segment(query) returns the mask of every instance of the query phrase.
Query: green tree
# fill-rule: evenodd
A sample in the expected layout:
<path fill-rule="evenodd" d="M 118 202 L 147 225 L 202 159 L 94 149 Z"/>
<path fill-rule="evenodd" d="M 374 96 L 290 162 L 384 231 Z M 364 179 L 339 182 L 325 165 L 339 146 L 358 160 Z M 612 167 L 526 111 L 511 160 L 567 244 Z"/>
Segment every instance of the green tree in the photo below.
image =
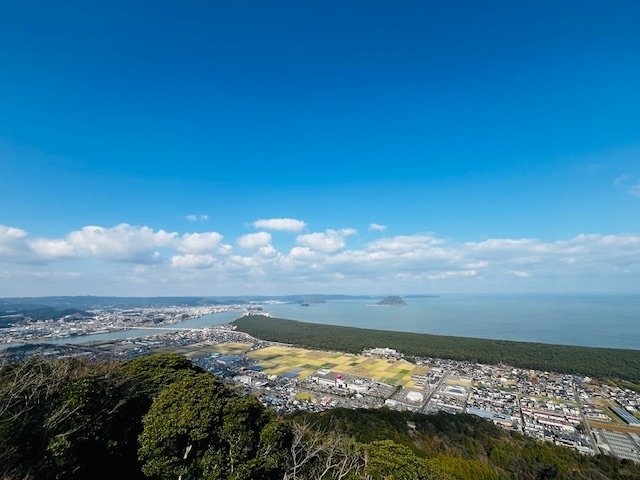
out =
<path fill-rule="evenodd" d="M 368 457 L 366 469 L 366 473 L 374 479 L 387 480 L 421 480 L 429 476 L 430 472 L 426 464 L 422 459 L 418 458 L 410 448 L 390 440 L 382 440 L 370 443 L 365 446 Z"/>
<path fill-rule="evenodd" d="M 223 421 L 220 434 L 225 443 L 230 478 L 237 479 L 256 480 L 262 478 L 280 478 L 287 459 L 287 451 L 290 435 L 289 431 L 277 421 L 272 413 L 264 408 L 256 398 L 251 396 L 237 397 L 233 396 L 227 399 L 223 409 Z"/>
<path fill-rule="evenodd" d="M 113 435 L 113 413 L 121 405 L 118 392 L 110 378 L 103 375 L 90 374 L 69 382 L 51 404 L 44 421 L 48 439 L 47 445 L 48 473 L 56 478 L 85 478 L 101 474 L 115 474 L 119 465 L 117 458 L 119 435 Z"/>
<path fill-rule="evenodd" d="M 119 372 L 127 381 L 136 396 L 147 398 L 149 405 L 146 406 L 145 411 L 149 407 L 152 398 L 158 394 L 161 390 L 170 384 L 186 376 L 202 372 L 204 371 L 195 365 L 183 356 L 176 354 L 167 353 L 161 354 L 145 355 L 123 363 L 119 365 Z"/>
<path fill-rule="evenodd" d="M 103 431 L 98 427 L 93 434 L 83 435 L 101 421 L 103 410 L 108 403 L 109 395 L 104 395 L 108 388 L 106 379 L 113 370 L 112 365 L 68 359 L 49 361 L 38 358 L 33 358 L 23 362 L 0 366 L 0 479 L 12 475 L 22 478 L 32 475 L 38 478 L 55 478 L 64 476 L 67 466 L 73 464 L 71 471 L 78 471 L 79 463 L 74 463 L 77 459 L 73 454 L 67 458 L 66 454 L 82 448 L 83 439 L 103 437 Z M 95 453 L 95 449 L 90 449 L 91 453 Z"/>
<path fill-rule="evenodd" d="M 240 480 L 280 478 L 283 473 L 287 440 L 287 430 L 276 427 L 277 420 L 253 398 L 239 397 L 215 378 L 207 374 L 197 374 L 180 379 L 162 390 L 155 399 L 143 421 L 143 431 L 140 437 L 139 457 L 143 462 L 142 470 L 148 476 L 160 479 Z"/>
<path fill-rule="evenodd" d="M 439 455 L 427 462 L 433 471 L 435 471 L 448 474 L 452 479 L 461 480 L 498 480 L 499 476 L 495 469 L 490 465 L 452 455 Z"/>

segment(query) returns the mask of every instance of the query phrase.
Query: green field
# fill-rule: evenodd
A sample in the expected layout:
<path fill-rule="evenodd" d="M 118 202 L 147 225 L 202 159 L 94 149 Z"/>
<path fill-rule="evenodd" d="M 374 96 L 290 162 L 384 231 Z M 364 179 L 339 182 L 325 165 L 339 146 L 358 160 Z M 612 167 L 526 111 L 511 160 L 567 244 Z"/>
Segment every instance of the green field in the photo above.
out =
<path fill-rule="evenodd" d="M 265 373 L 282 376 L 289 374 L 293 378 L 304 379 L 320 369 L 329 369 L 336 372 L 360 376 L 395 385 L 401 385 L 413 389 L 415 385 L 411 378 L 412 374 L 426 373 L 427 367 L 417 366 L 406 361 L 391 360 L 355 355 L 283 346 L 272 346 L 250 352 L 248 356 L 253 359 L 263 368 Z"/>

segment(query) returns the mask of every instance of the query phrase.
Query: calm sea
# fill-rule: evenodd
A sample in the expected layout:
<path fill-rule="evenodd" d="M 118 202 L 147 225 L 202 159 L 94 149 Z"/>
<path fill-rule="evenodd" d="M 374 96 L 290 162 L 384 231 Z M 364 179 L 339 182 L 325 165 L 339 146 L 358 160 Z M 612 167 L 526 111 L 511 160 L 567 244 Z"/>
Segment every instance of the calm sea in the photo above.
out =
<path fill-rule="evenodd" d="M 308 307 L 290 304 L 268 305 L 263 308 L 274 316 L 312 322 L 378 329 L 460 336 L 588 346 L 640 349 L 640 295 L 466 295 L 444 295 L 434 298 L 406 298 L 406 306 L 371 306 L 372 301 L 354 300 L 333 301 Z"/>

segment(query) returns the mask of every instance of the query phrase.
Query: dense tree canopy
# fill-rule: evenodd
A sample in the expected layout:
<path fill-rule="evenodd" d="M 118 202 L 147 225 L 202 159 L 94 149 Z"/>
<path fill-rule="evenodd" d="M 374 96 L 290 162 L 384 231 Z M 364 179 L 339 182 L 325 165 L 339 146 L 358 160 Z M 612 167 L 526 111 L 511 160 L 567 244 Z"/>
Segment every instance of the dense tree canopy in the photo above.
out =
<path fill-rule="evenodd" d="M 372 477 L 387 480 L 420 480 L 427 477 L 430 472 L 425 461 L 416 456 L 410 448 L 401 444 L 398 444 L 391 440 L 378 440 L 367 445 L 368 460 L 366 469 L 366 473 Z"/>
<path fill-rule="evenodd" d="M 239 397 L 213 377 L 205 373 L 184 377 L 163 390 L 154 401 L 143 420 L 144 428 L 140 438 L 140 457 L 143 462 L 142 471 L 150 477 L 160 479 L 188 479 L 218 480 L 222 479 L 245 480 L 282 477 L 285 467 L 285 451 L 287 444 L 287 430 L 277 428 L 277 421 L 254 397 Z"/>
<path fill-rule="evenodd" d="M 526 480 L 549 479 L 585 480 L 630 479 L 640 478 L 640 466 L 606 456 L 584 457 L 572 450 L 509 433 L 476 416 L 439 414 L 430 416 L 386 410 L 332 410 L 317 414 L 300 413 L 279 419 L 253 396 L 244 396 L 181 357 L 167 354 L 147 356 L 121 363 L 104 363 L 68 359 L 52 361 L 35 359 L 20 363 L 0 366 L 0 479 L 67 479 L 104 478 L 134 479 L 317 480 L 466 480 L 519 478 Z"/>

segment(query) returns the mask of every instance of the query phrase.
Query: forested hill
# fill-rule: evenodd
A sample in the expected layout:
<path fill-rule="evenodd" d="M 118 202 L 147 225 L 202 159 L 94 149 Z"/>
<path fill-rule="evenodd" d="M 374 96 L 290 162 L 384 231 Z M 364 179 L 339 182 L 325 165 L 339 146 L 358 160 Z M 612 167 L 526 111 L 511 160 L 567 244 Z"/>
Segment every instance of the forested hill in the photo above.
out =
<path fill-rule="evenodd" d="M 614 466 L 608 456 L 586 457 L 571 449 L 557 446 L 549 442 L 540 442 L 525 436 L 506 431 L 483 419 L 472 415 L 463 414 L 453 415 L 443 412 L 433 415 L 394 411 L 386 409 L 372 410 L 350 410 L 341 408 L 313 414 L 298 413 L 293 417 L 297 419 L 307 419 L 315 424 L 316 428 L 341 432 L 362 443 L 378 445 L 392 441 L 397 453 L 404 452 L 407 465 L 412 461 L 409 452 L 424 460 L 436 471 L 450 475 L 454 478 L 485 479 L 515 478 L 520 479 L 550 479 L 571 478 L 576 479 L 633 478 L 640 466 L 627 462 L 623 468 Z"/>
<path fill-rule="evenodd" d="M 72 359 L 49 361 L 35 358 L 22 363 L 0 365 L 0 476 L 3 480 L 116 478 L 120 479 L 285 480 L 489 480 L 505 479 L 628 480 L 640 478 L 640 465 L 603 456 L 582 456 L 571 450 L 548 443 L 538 443 L 514 433 L 499 430 L 489 422 L 472 416 L 440 414 L 431 416 L 378 410 L 339 410 L 280 418 L 262 406 L 254 396 L 245 396 L 176 354 L 149 355 L 121 363 L 103 363 Z"/>
<path fill-rule="evenodd" d="M 640 350 L 600 348 L 472 338 L 378 330 L 319 324 L 256 315 L 241 317 L 233 322 L 237 329 L 260 339 L 297 345 L 312 348 L 358 353 L 366 348 L 385 347 L 394 348 L 409 356 L 433 357 L 493 364 L 503 363 L 517 367 L 576 374 L 604 378 L 620 379 L 640 383 Z"/>

